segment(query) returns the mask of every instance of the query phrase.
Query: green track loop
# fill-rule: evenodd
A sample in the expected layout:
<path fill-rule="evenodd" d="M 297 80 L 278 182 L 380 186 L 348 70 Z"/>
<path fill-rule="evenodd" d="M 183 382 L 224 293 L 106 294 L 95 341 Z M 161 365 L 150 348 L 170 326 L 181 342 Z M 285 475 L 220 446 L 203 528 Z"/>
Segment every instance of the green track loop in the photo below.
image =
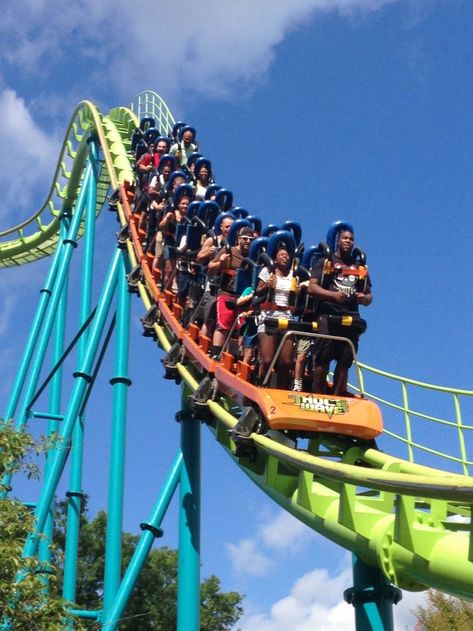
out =
<path fill-rule="evenodd" d="M 368 564 L 379 567 L 390 581 L 405 589 L 420 590 L 430 586 L 461 597 L 473 599 L 473 554 L 471 530 L 471 506 L 473 502 L 473 479 L 468 475 L 472 462 L 467 453 L 468 435 L 473 427 L 462 419 L 462 400 L 473 397 L 473 391 L 438 387 L 390 374 L 359 363 L 358 368 L 362 392 L 382 406 L 386 431 L 379 443 L 388 440 L 398 453 L 408 451 L 404 459 L 334 436 L 324 436 L 308 441 L 302 449 L 293 449 L 276 431 L 269 436 L 253 436 L 257 454 L 255 459 L 237 458 L 228 431 L 238 421 L 231 401 L 222 397 L 208 403 L 212 416 L 209 426 L 217 441 L 252 480 L 279 505 L 325 537 L 352 551 Z M 96 213 L 100 212 L 110 190 L 125 180 L 133 181 L 129 139 L 141 116 L 154 115 L 161 132 L 167 133 L 175 121 L 161 97 L 152 92 L 143 92 L 130 108 L 114 108 L 104 117 L 90 101 L 81 102 L 70 119 L 48 198 L 39 211 L 20 225 L 0 233 L 0 267 L 21 265 L 52 254 L 58 239 L 59 216 L 70 211 L 79 191 L 87 150 L 87 141 L 92 133 L 100 144 L 103 160 L 99 180 Z M 410 400 L 413 388 L 447 397 L 452 415 L 442 418 L 436 414 L 415 409 Z M 430 437 L 428 427 L 440 426 L 449 432 L 450 442 L 458 446 L 457 453 L 446 453 L 434 445 L 421 442 L 419 435 Z M 203 376 L 185 362 L 177 367 L 187 388 L 194 392 Z M 158 346 L 167 351 L 174 341 L 173 333 L 163 324 L 154 324 Z M 143 281 L 138 283 L 138 292 L 146 311 L 154 304 L 151 288 Z M 399 399 L 389 400 L 379 394 L 387 381 L 398 386 Z M 139 263 L 132 242 L 127 240 L 127 249 L 133 266 Z M 436 461 L 436 467 L 419 464 L 419 456 Z M 119 203 L 119 216 L 122 226 L 126 224 L 125 213 Z M 366 385 L 374 378 L 378 379 L 376 388 Z M 393 423 L 396 415 L 401 422 Z"/>

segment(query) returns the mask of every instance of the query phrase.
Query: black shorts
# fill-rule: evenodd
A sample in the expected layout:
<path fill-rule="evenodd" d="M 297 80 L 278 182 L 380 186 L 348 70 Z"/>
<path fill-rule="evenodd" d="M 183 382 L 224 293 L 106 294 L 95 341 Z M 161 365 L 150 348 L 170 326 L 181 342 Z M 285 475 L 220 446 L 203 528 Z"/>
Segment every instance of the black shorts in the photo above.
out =
<path fill-rule="evenodd" d="M 353 362 L 353 352 L 350 344 L 343 341 L 318 338 L 315 342 L 314 347 L 314 365 L 328 364 L 334 360 L 344 366 L 349 367 Z M 322 316 L 318 318 L 318 332 L 327 335 L 332 335 L 346 338 L 352 342 L 356 353 L 358 349 L 358 345 L 359 335 L 343 326 L 339 326 L 329 325 L 327 317 Z"/>
<path fill-rule="evenodd" d="M 315 366 L 324 364 L 328 364 L 332 361 L 335 360 L 341 365 L 348 367 L 353 363 L 353 354 L 351 346 L 346 342 L 338 340 L 318 339 L 315 343 L 314 358 Z M 355 353 L 358 349 L 358 339 L 351 339 L 355 349 Z"/>
<path fill-rule="evenodd" d="M 206 323 L 215 323 L 216 319 L 216 297 L 207 291 L 203 296 L 199 306 L 194 316 L 194 320 L 198 322 Z"/>

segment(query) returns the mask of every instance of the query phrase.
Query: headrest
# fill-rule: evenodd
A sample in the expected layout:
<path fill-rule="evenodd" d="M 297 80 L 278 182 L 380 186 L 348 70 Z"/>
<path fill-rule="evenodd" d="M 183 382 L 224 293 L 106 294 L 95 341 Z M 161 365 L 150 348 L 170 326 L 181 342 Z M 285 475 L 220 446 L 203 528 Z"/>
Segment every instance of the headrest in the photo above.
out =
<path fill-rule="evenodd" d="M 176 207 L 182 199 L 182 198 L 187 197 L 191 202 L 194 196 L 194 192 L 193 188 L 190 184 L 184 183 L 179 185 L 174 192 L 173 197 L 173 202 Z"/>
<path fill-rule="evenodd" d="M 198 200 L 195 200 L 190 203 L 188 208 L 187 215 L 191 220 L 194 216 L 198 216 L 200 207 L 202 202 Z"/>
<path fill-rule="evenodd" d="M 166 154 L 162 154 L 165 155 L 169 152 L 170 146 L 170 142 L 169 138 L 162 136 L 157 136 L 154 141 L 156 145 L 160 142 L 165 142 L 166 144 Z"/>
<path fill-rule="evenodd" d="M 163 154 L 160 158 L 158 169 L 158 172 L 161 173 L 165 165 L 168 164 L 171 168 L 172 171 L 174 171 L 176 166 L 176 161 L 174 157 L 170 154 Z"/>
<path fill-rule="evenodd" d="M 173 171 L 170 175 L 169 179 L 167 183 L 167 191 L 172 191 L 173 184 L 176 179 L 176 178 L 180 177 L 184 178 L 184 182 L 183 183 L 187 180 L 186 174 L 182 171 L 176 170 L 178 171 Z"/>
<path fill-rule="evenodd" d="M 262 223 L 260 218 L 251 215 L 247 215 L 246 218 L 252 225 L 254 229 L 254 232 L 258 234 L 259 236 L 261 233 L 262 227 Z"/>
<path fill-rule="evenodd" d="M 175 123 L 172 129 L 172 137 L 177 140 L 179 135 L 180 130 L 187 125 L 185 122 L 180 121 Z"/>
<path fill-rule="evenodd" d="M 234 214 L 236 218 L 244 218 L 248 217 L 249 213 L 247 210 L 239 206 L 232 208 L 232 213 Z"/>
<path fill-rule="evenodd" d="M 273 224 L 269 224 L 269 225 L 265 227 L 261 234 L 261 235 L 265 237 L 269 237 L 273 232 L 275 232 L 279 229 L 278 226 L 277 226 Z"/>
<path fill-rule="evenodd" d="M 276 257 L 277 252 L 281 249 L 285 249 L 289 254 L 290 258 L 292 259 L 294 255 L 296 245 L 294 237 L 292 233 L 286 230 L 278 230 L 272 234 L 269 238 L 268 249 L 268 253 L 270 257 L 274 260 Z"/>
<path fill-rule="evenodd" d="M 219 204 L 220 207 L 223 212 L 228 211 L 232 208 L 233 202 L 233 193 L 229 190 L 223 188 L 219 188 L 219 189 L 216 193 L 215 201 Z"/>
<path fill-rule="evenodd" d="M 200 158 L 203 157 L 201 156 L 203 155 L 198 152 L 192 152 L 188 158 L 187 162 L 187 166 L 190 167 Z"/>
<path fill-rule="evenodd" d="M 212 184 L 206 189 L 205 199 L 208 200 L 218 192 L 222 187 L 216 184 Z"/>
<path fill-rule="evenodd" d="M 348 231 L 354 234 L 354 229 L 351 223 L 345 222 L 346 221 L 337 220 L 331 224 L 328 231 L 326 240 L 328 245 L 334 253 L 337 249 L 338 239 L 340 232 L 344 231 Z"/>
<path fill-rule="evenodd" d="M 299 245 L 301 241 L 302 229 L 299 223 L 294 221 L 289 220 L 284 223 L 281 227 L 282 230 L 287 230 L 293 234 L 296 245 Z"/>
<path fill-rule="evenodd" d="M 155 119 L 150 116 L 146 116 L 148 117 L 143 117 L 140 122 L 140 129 L 143 131 L 151 127 L 155 127 Z"/>
<path fill-rule="evenodd" d="M 203 167 L 207 168 L 207 169 L 210 175 L 212 172 L 212 168 L 211 163 L 208 159 L 203 157 L 199 157 L 196 161 L 195 163 L 194 172 L 195 176 L 198 177 L 200 171 Z M 189 167 L 189 163 L 188 161 L 188 165 Z"/>
<path fill-rule="evenodd" d="M 236 219 L 230 228 L 227 238 L 227 241 L 230 246 L 234 246 L 240 233 L 243 228 L 248 228 L 253 235 L 253 228 L 250 222 L 245 219 L 241 218 L 242 219 Z"/>
<path fill-rule="evenodd" d="M 326 242 L 321 242 L 317 246 L 313 245 L 306 249 L 302 257 L 302 266 L 310 270 L 320 258 L 331 258 L 332 252 Z"/>
<path fill-rule="evenodd" d="M 216 235 L 219 235 L 221 232 L 221 224 L 223 220 L 227 218 L 232 218 L 230 219 L 235 220 L 235 215 L 231 212 L 225 212 L 219 214 L 216 219 L 213 227 Z M 210 203 L 214 203 L 215 205 L 215 202 L 208 202 Z M 218 209 L 220 210 L 218 206 L 217 204 Z"/>
<path fill-rule="evenodd" d="M 255 239 L 252 243 L 249 250 L 248 256 L 256 263 L 261 252 L 266 251 L 268 247 L 269 237 L 261 236 Z"/>
<path fill-rule="evenodd" d="M 193 137 L 191 141 L 194 141 L 196 136 L 196 129 L 188 125 L 184 125 L 179 129 L 178 136 L 180 141 L 182 141 L 184 133 L 187 131 L 191 132 Z"/>
<path fill-rule="evenodd" d="M 153 127 L 146 130 L 144 135 L 145 139 L 148 144 L 152 142 L 154 143 L 156 139 L 159 135 L 159 130 L 155 127 Z"/>
<path fill-rule="evenodd" d="M 204 222 L 207 228 L 212 228 L 220 212 L 220 208 L 216 202 L 207 200 L 208 201 L 201 202 L 198 215 L 200 219 Z"/>

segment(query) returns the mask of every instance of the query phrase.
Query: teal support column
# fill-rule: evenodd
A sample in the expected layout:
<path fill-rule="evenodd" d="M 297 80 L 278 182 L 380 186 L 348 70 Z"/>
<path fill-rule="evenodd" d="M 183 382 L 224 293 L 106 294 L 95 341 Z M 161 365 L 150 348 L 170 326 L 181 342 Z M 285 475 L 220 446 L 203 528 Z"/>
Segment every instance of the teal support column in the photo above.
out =
<path fill-rule="evenodd" d="M 131 383 L 128 374 L 129 337 L 130 315 L 130 295 L 126 278 L 125 257 L 124 253 L 121 263 L 118 282 L 117 297 L 117 316 L 115 333 L 116 337 L 115 354 L 115 373 L 110 382 L 113 388 L 113 409 L 108 504 L 105 559 L 104 588 L 104 616 L 111 608 L 116 594 L 119 588 L 121 577 L 121 548 L 123 513 L 127 410 L 127 391 Z"/>
<path fill-rule="evenodd" d="M 83 495 L 82 490 L 82 476 L 84 433 L 84 416 L 80 415 L 75 423 L 71 446 L 71 456 L 69 488 L 67 494 L 68 501 L 64 567 L 63 595 L 66 600 L 74 602 L 76 598 L 77 564 L 80 529 L 80 518 Z M 89 154 L 90 176 L 86 185 L 85 226 L 84 236 L 82 240 L 83 251 L 82 268 L 81 301 L 79 319 L 79 329 L 90 315 L 93 277 L 95 234 L 97 179 L 97 152 L 94 140 L 89 140 Z M 79 340 L 77 365 L 78 369 L 86 353 L 88 334 L 87 329 Z"/>
<path fill-rule="evenodd" d="M 397 604 L 402 598 L 401 590 L 390 584 L 379 568 L 370 566 L 366 564 L 353 553 L 353 570 L 354 586 L 344 592 L 345 601 L 354 606 L 355 612 L 356 631 L 393 631 L 393 604 Z"/>
<path fill-rule="evenodd" d="M 53 287 L 50 289 L 51 293 L 43 323 L 36 342 L 34 359 L 32 359 L 29 378 L 25 390 L 24 399 L 19 411 L 15 426 L 18 431 L 22 430 L 27 420 L 28 406 L 34 395 L 38 379 L 44 360 L 53 325 L 57 316 L 57 307 L 62 294 L 61 290 L 68 274 L 69 265 L 73 252 L 77 245 L 76 239 L 80 226 L 84 207 L 87 184 L 91 173 L 91 166 L 87 165 L 85 172 L 81 189 L 75 205 L 75 209 L 67 236 L 59 246 L 60 251 L 58 268 L 55 275 Z M 5 483 L 9 484 L 12 476 L 5 476 Z"/>
<path fill-rule="evenodd" d="M 181 431 L 181 449 L 183 456 L 183 463 L 181 473 L 180 496 L 179 529 L 178 593 L 177 614 L 177 631 L 199 631 L 200 627 L 200 429 L 200 422 L 184 412 L 180 415 Z"/>
<path fill-rule="evenodd" d="M 87 388 L 92 379 L 92 368 L 115 289 L 122 253 L 117 249 L 114 254 L 92 324 L 86 353 L 79 371 L 73 374 L 76 378 L 62 424 L 60 435 L 63 442 L 62 449 L 54 451 L 51 460 L 51 468 L 47 478 L 44 483 L 37 508 L 35 512 L 36 521 L 33 533 L 28 539 L 24 552 L 24 556 L 34 556 L 38 543 L 38 536 L 43 530 L 48 511 L 64 467 L 67 457 L 74 425 L 85 396 Z"/>
<path fill-rule="evenodd" d="M 67 308 L 67 290 L 68 284 L 66 280 L 62 288 L 62 294 L 59 302 L 57 316 L 55 324 L 54 335 L 52 361 L 54 366 L 59 361 L 64 351 L 65 331 Z M 48 422 L 47 436 L 51 436 L 59 431 L 59 421 L 52 417 L 59 417 L 61 406 L 62 380 L 62 366 L 55 373 L 51 380 L 49 403 L 48 412 L 51 417 Z M 39 560 L 45 563 L 50 563 L 51 559 L 50 547 L 53 537 L 53 530 L 55 503 L 53 499 L 48 515 L 44 531 L 44 538 L 41 539 L 39 546 Z M 67 231 L 67 224 L 63 221 L 60 231 L 60 236 L 62 240 L 64 238 Z M 49 452 L 46 452 L 45 475 L 47 475 L 51 457 Z M 45 583 L 50 583 L 46 578 Z"/>
<path fill-rule="evenodd" d="M 118 625 L 139 575 L 148 556 L 155 538 L 162 536 L 161 524 L 181 477 L 181 471 L 183 459 L 182 453 L 179 451 L 162 489 L 157 503 L 149 521 L 140 525 L 143 532 L 128 566 L 112 605 L 105 613 L 102 627 L 103 631 L 116 631 Z"/>
<path fill-rule="evenodd" d="M 62 215 L 60 221 L 61 225 L 60 230 L 60 239 L 53 256 L 46 281 L 40 291 L 40 298 L 33 322 L 23 353 L 19 368 L 17 372 L 12 390 L 4 414 L 4 420 L 10 420 L 14 417 L 18 403 L 35 348 L 48 306 L 56 278 L 61 259 L 65 233 L 69 230 L 70 221 L 68 215 Z"/>

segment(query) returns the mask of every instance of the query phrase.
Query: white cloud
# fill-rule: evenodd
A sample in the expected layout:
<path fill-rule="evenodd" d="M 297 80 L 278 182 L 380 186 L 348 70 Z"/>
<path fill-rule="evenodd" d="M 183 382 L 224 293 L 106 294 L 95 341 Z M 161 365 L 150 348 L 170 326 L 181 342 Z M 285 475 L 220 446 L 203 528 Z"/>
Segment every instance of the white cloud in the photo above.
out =
<path fill-rule="evenodd" d="M 230 556 L 234 570 L 239 574 L 245 574 L 253 576 L 265 576 L 279 562 L 297 553 L 313 533 L 309 528 L 284 510 L 278 510 L 277 514 L 273 511 L 261 517 L 259 526 L 255 533 L 254 538 L 246 538 L 235 544 L 227 544 L 227 550 Z"/>
<path fill-rule="evenodd" d="M 4 89 L 0 94 L 0 146 L 4 147 L 0 155 L 0 169 L 2 173 L 2 212 L 1 222 L 3 228 L 16 224 L 30 216 L 37 208 L 31 208 L 34 193 L 43 190 L 45 199 L 51 183 L 59 151 L 60 143 L 40 129 L 34 120 L 23 99 L 10 89 Z"/>
<path fill-rule="evenodd" d="M 226 0 L 209 0 L 203 5 L 190 0 L 172 4 L 161 0 L 138 0 L 134 3 L 84 0 L 65 6 L 58 0 L 18 0 L 3 7 L 0 29 L 0 55 L 3 61 L 0 82 L 0 143 L 3 148 L 0 163 L 3 176 L 1 227 L 8 226 L 8 218 L 24 219 L 42 202 L 49 188 L 64 129 L 64 116 L 68 117 L 76 103 L 83 98 L 106 104 L 129 101 L 130 96 L 149 86 L 158 86 L 173 106 L 195 96 L 209 98 L 234 95 L 244 96 L 245 91 L 264 81 L 278 46 L 291 31 L 308 25 L 318 13 L 336 11 L 342 15 L 363 14 L 400 0 L 299 0 L 289 3 L 284 0 L 241 0 L 237 3 Z M 61 118 L 60 136 L 52 138 L 43 125 Z"/>
<path fill-rule="evenodd" d="M 84 94 L 105 88 L 127 96 L 150 85 L 165 86 L 166 93 L 176 99 L 194 93 L 209 96 L 232 94 L 242 87 L 255 84 L 263 79 L 274 57 L 276 48 L 289 32 L 309 24 L 316 14 L 333 11 L 346 15 L 376 11 L 385 5 L 402 0 L 299 0 L 290 3 L 285 0 L 241 0 L 237 2 L 222 0 L 208 0 L 204 5 L 188 0 L 173 4 L 159 0 L 139 0 L 135 3 L 82 0 L 66 7 L 57 0 L 31 2 L 20 0 L 14 5 L 6 5 L 0 27 L 0 53 L 8 67 L 27 77 L 34 73 L 39 88 L 55 74 L 73 73 L 74 81 L 66 76 L 64 90 L 82 88 Z"/>
<path fill-rule="evenodd" d="M 402 599 L 398 605 L 394 606 L 393 613 L 394 611 L 394 623 L 395 631 L 406 631 L 406 629 L 415 629 L 416 622 L 416 618 L 413 612 L 420 605 L 425 605 L 425 592 L 413 592 L 403 591 L 403 595 Z"/>
<path fill-rule="evenodd" d="M 258 537 L 264 547 L 282 552 L 283 551 L 299 549 L 306 541 L 311 532 L 309 528 L 286 511 L 280 511 L 278 515 L 270 518 L 267 522 L 262 524 L 258 531 Z"/>
<path fill-rule="evenodd" d="M 355 628 L 353 607 L 343 600 L 343 591 L 353 585 L 351 556 L 348 552 L 344 555 L 340 570 L 334 568 L 334 564 L 327 561 L 326 565 L 330 568 L 316 568 L 295 580 L 287 595 L 274 602 L 268 612 L 261 611 L 258 605 L 250 601 L 245 603 L 246 614 L 239 625 L 243 631 L 285 631 L 289 628 L 293 631 L 307 631 L 316 628 L 320 631 L 350 630 Z M 246 538 L 235 544 L 228 544 L 227 549 L 235 572 L 240 576 L 255 577 L 259 580 L 272 574 L 277 575 L 278 565 L 290 563 L 288 556 L 293 556 L 309 544 L 312 531 L 305 525 L 283 510 L 269 512 L 259 518 L 260 525 L 255 531 L 254 538 Z M 404 631 L 415 627 L 416 620 L 412 612 L 424 599 L 423 593 L 409 592 L 404 591 L 402 600 L 393 609 L 396 631 Z M 247 586 L 246 591 L 251 592 Z"/>
<path fill-rule="evenodd" d="M 351 571 L 347 554 L 345 566 L 337 576 L 331 576 L 326 569 L 316 569 L 304 575 L 295 582 L 288 595 L 273 604 L 269 613 L 254 613 L 244 618 L 240 624 L 242 631 L 248 631 L 256 629 L 260 631 L 285 631 L 289 628 L 293 631 L 308 631 L 316 628 L 320 631 L 337 631 L 341 629 L 348 631 L 355 628 L 353 608 L 344 602 L 341 597 L 344 589 L 351 585 Z"/>
<path fill-rule="evenodd" d="M 266 575 L 271 568 L 273 564 L 272 560 L 263 552 L 259 550 L 256 542 L 250 539 L 244 539 L 236 544 L 227 544 L 226 548 L 230 556 L 234 569 L 237 573 L 260 577 Z"/>
<path fill-rule="evenodd" d="M 355 629 L 355 619 L 354 608 L 343 600 L 343 591 L 353 584 L 350 555 L 346 554 L 343 566 L 338 574 L 332 575 L 325 569 L 319 568 L 305 574 L 295 581 L 288 595 L 276 601 L 267 614 L 260 611 L 248 612 L 239 624 L 242 631 L 285 631 L 289 628 L 293 631 L 337 631 L 341 629 L 348 631 Z M 403 598 L 399 604 L 393 607 L 395 631 L 406 631 L 406 629 L 414 629 L 416 620 L 412 612 L 424 599 L 423 593 L 403 592 Z"/>

